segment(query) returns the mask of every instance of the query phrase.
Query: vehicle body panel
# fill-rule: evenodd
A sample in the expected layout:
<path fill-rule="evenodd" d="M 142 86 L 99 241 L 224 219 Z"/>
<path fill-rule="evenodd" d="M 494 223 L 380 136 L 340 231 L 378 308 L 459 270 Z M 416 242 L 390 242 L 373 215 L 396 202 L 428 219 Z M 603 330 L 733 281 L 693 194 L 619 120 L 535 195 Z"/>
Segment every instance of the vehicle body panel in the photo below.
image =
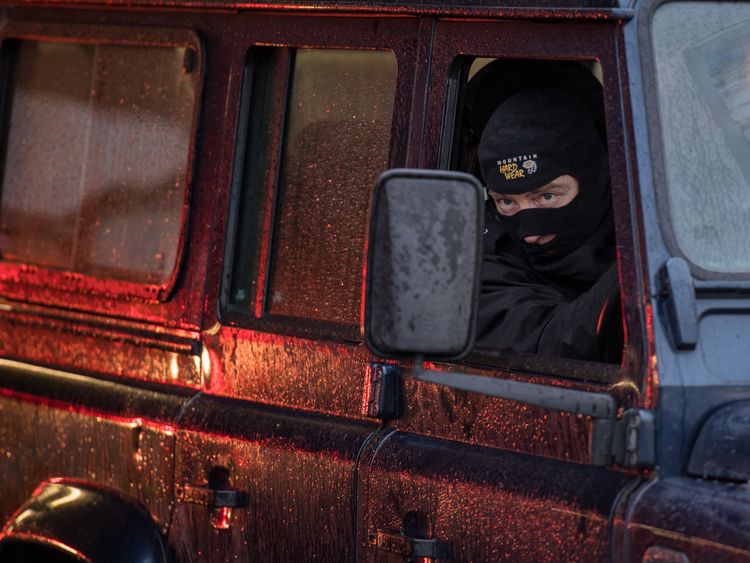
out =
<path fill-rule="evenodd" d="M 8 521 L 15 510 L 30 497 L 37 486 L 44 481 L 56 477 L 71 478 L 120 491 L 139 501 L 150 513 L 162 531 L 168 529 L 173 508 L 173 463 L 175 448 L 173 424 L 188 398 L 184 393 L 170 394 L 84 376 L 78 376 L 41 368 L 33 368 L 14 362 L 3 361 L 2 370 L 3 392 L 0 401 L 1 430 L 3 447 L 2 482 L 2 516 L 4 522 Z"/>
<path fill-rule="evenodd" d="M 749 502 L 746 484 L 706 479 L 688 470 L 696 439 L 710 416 L 726 404 L 750 398 L 745 360 L 748 286 L 740 280 L 727 285 L 694 280 L 699 340 L 694 350 L 677 349 L 665 309 L 669 294 L 661 273 L 670 251 L 656 193 L 661 187 L 648 21 L 658 2 L 624 5 L 607 1 L 411 2 L 268 2 L 252 4 L 231 1 L 43 2 L 29 0 L 2 5 L 2 37 L 149 42 L 185 36 L 198 45 L 202 78 L 192 140 L 193 151 L 179 271 L 160 294 L 110 280 L 25 265 L 0 263 L 0 515 L 6 523 L 41 483 L 60 477 L 125 494 L 147 510 L 177 560 L 246 560 L 403 561 L 423 550 L 437 560 L 483 561 L 738 561 L 750 558 Z M 451 90 L 457 56 L 594 61 L 601 63 L 626 341 L 621 367 L 472 355 L 462 364 L 427 364 L 431 368 L 613 395 L 621 408 L 651 409 L 657 416 L 657 464 L 642 470 L 591 466 L 592 419 L 410 379 L 411 361 L 394 362 L 402 411 L 391 418 L 366 414 L 378 368 L 387 364 L 366 349 L 357 323 L 328 324 L 269 315 L 265 307 L 278 204 L 276 178 L 284 132 L 284 109 L 273 117 L 276 127 L 265 140 L 272 153 L 265 185 L 251 187 L 263 196 L 256 244 L 260 250 L 256 301 L 246 311 L 230 305 L 226 292 L 235 245 L 246 152 L 252 50 L 257 47 L 392 50 L 398 69 L 388 166 L 438 168 L 452 133 L 455 97 Z M 216 506 L 217 494 L 227 492 L 237 506 Z"/>
<path fill-rule="evenodd" d="M 716 482 L 679 478 L 666 478 L 645 487 L 641 492 L 627 526 L 627 544 L 623 552 L 622 561 L 642 561 L 648 549 L 655 545 L 685 555 L 692 561 L 712 560 L 723 561 L 745 561 L 750 555 L 748 536 L 748 503 L 750 499 L 745 486 Z"/>
<path fill-rule="evenodd" d="M 277 561 L 281 553 L 289 560 L 347 561 L 354 558 L 354 518 L 352 500 L 355 491 L 354 468 L 359 450 L 371 432 L 371 425 L 340 418 L 219 400 L 206 397 L 192 402 L 181 422 L 177 436 L 176 483 L 204 486 L 209 484 L 211 471 L 217 466 L 227 471 L 230 488 L 246 493 L 247 506 L 233 510 L 229 529 L 216 529 L 211 523 L 211 508 L 178 501 L 170 538 L 179 557 L 184 560 L 197 559 Z"/>

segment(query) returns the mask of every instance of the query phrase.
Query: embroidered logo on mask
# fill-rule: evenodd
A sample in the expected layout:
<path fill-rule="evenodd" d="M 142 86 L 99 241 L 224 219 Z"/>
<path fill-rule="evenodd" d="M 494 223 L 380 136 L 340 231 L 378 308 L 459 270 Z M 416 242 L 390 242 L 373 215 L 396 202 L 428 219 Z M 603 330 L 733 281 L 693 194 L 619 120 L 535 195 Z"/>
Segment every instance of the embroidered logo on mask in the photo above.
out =
<path fill-rule="evenodd" d="M 537 170 L 537 166 L 536 162 L 537 154 L 529 154 L 527 155 L 520 155 L 499 160 L 497 162 L 499 172 L 504 176 L 505 180 L 513 180 L 523 178 L 528 174 L 534 174 Z M 520 167 L 518 163 L 522 163 Z"/>
<path fill-rule="evenodd" d="M 506 164 L 499 165 L 499 170 L 506 180 L 512 180 L 525 177 L 524 170 L 520 168 L 517 163 L 510 163 Z"/>

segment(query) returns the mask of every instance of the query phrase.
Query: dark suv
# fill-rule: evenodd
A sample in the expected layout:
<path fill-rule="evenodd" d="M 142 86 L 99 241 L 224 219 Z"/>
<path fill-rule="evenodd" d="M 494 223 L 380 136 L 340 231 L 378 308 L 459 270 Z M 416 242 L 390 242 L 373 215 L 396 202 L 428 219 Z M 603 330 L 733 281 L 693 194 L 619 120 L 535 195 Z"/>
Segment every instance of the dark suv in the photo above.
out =
<path fill-rule="evenodd" d="M 0 118 L 0 519 L 0 561 L 635 561 L 639 562 L 750 561 L 750 367 L 743 367 L 750 339 L 750 3 L 646 0 L 619 5 L 608 0 L 237 2 L 230 0 L 22 0 L 2 3 Z M 541 72 L 573 87 L 594 80 L 601 93 L 590 100 L 608 148 L 625 340 L 620 364 L 535 357 L 473 346 L 483 201 L 474 179 L 476 141 L 498 95 L 535 82 Z M 459 246 L 436 250 L 445 261 L 471 264 L 455 270 L 456 293 L 437 293 L 423 313 L 443 323 L 442 331 L 420 332 L 421 344 L 403 337 L 397 314 L 375 323 L 395 300 L 407 307 L 413 287 L 434 281 L 412 262 L 381 257 L 382 241 L 400 230 L 395 211 L 410 205 L 422 210 L 427 223 L 442 220 L 428 193 L 410 201 L 413 184 L 472 194 L 449 215 L 473 219 Z M 459 294 L 468 306 L 454 319 L 450 307 Z M 389 188 L 395 194 L 391 210 L 376 205 Z M 402 285 L 388 285 L 387 274 L 400 272 Z"/>

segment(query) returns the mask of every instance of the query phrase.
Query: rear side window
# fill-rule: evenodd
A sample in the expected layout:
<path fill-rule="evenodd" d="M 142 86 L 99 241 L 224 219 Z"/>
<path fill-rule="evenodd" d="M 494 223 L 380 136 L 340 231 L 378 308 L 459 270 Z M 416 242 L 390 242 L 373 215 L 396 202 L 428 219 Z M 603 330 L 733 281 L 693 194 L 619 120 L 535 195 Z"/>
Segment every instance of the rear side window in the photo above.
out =
<path fill-rule="evenodd" d="M 251 54 L 252 78 L 244 184 L 230 301 L 241 310 L 253 311 L 256 317 L 290 318 L 341 325 L 355 325 L 359 322 L 366 219 L 370 193 L 379 174 L 388 167 L 390 135 L 398 67 L 394 53 L 388 51 L 329 49 L 257 49 Z M 269 153 L 269 138 L 280 137 L 281 154 L 275 157 Z M 270 240 L 270 245 L 258 244 L 263 239 Z"/>
<path fill-rule="evenodd" d="M 18 40 L 6 43 L 5 56 L 7 81 L 4 128 L 5 145 L 0 202 L 0 251 L 4 261 L 19 262 L 92 276 L 160 286 L 167 285 L 176 272 L 186 214 L 191 147 L 198 81 L 196 50 L 186 47 Z"/>
<path fill-rule="evenodd" d="M 699 2 L 675 2 L 662 5 L 655 12 L 651 28 L 658 93 L 658 110 L 661 129 L 665 185 L 664 202 L 670 218 L 674 243 L 689 261 L 704 271 L 735 274 L 750 272 L 750 233 L 748 188 L 750 184 L 750 6 L 741 3 Z"/>

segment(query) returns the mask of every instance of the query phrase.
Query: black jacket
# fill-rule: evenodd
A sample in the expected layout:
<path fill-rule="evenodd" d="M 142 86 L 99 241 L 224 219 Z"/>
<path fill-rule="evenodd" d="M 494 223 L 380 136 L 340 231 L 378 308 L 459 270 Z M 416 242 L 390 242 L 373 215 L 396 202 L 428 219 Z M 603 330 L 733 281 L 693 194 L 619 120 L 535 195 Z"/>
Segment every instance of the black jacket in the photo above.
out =
<path fill-rule="evenodd" d="M 546 356 L 618 363 L 621 357 L 623 340 L 617 267 L 611 232 L 611 224 L 601 230 L 601 234 L 559 263 L 543 272 L 533 266 L 522 252 L 518 250 L 496 222 L 488 221 L 488 231 L 485 235 L 485 256 L 483 264 L 478 327 L 478 345 L 500 350 Z"/>

